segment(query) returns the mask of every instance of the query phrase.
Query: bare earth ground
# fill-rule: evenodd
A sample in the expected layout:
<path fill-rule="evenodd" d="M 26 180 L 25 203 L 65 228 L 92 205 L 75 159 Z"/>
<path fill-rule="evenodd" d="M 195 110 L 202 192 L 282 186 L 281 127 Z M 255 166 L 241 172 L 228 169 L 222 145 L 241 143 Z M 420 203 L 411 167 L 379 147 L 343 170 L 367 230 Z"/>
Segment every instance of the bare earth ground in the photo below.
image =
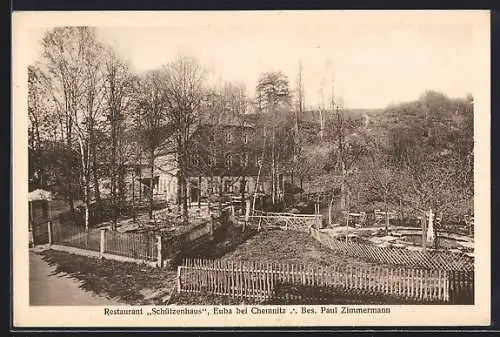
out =
<path fill-rule="evenodd" d="M 67 305 L 105 305 L 120 304 L 139 305 L 162 304 L 168 301 L 170 297 L 170 293 L 175 285 L 176 271 L 163 270 L 145 265 L 91 258 L 58 251 L 46 250 L 38 254 L 30 252 L 30 298 L 33 298 L 32 305 Z"/>
<path fill-rule="evenodd" d="M 81 288 L 81 283 L 78 279 L 70 278 L 56 271 L 57 268 L 48 264 L 39 253 L 30 252 L 29 257 L 30 268 L 29 279 L 29 298 L 31 306 L 73 306 L 80 305 L 85 306 L 108 305 L 117 305 L 121 304 L 119 301 L 98 295 L 94 293 Z"/>
<path fill-rule="evenodd" d="M 232 252 L 226 255 L 221 259 L 230 259 L 234 261 L 257 261 L 261 263 L 270 263 L 295 264 L 314 267 L 324 267 L 336 265 L 344 265 L 351 264 L 358 265 L 363 264 L 367 265 L 370 263 L 365 262 L 345 256 L 337 255 L 327 248 L 323 246 L 308 233 L 288 230 L 272 229 L 261 231 L 240 245 Z"/>
<path fill-rule="evenodd" d="M 54 274 L 64 274 L 74 279 L 76 284 L 80 281 L 80 289 L 91 291 L 101 299 L 111 298 L 118 303 L 134 305 L 187 304 L 214 305 L 251 304 L 251 299 L 243 303 L 240 299 L 204 294 L 176 294 L 176 271 L 161 269 L 143 265 L 85 257 L 57 251 L 48 250 L 40 253 L 43 259 L 34 257 L 35 264 L 47 263 L 54 268 Z M 279 230 L 264 230 L 249 238 L 234 250 L 221 257 L 222 260 L 229 259 L 236 261 L 251 261 L 298 264 L 314 267 L 322 267 L 335 265 L 358 264 L 367 264 L 344 256 L 334 255 L 331 251 L 324 247 L 307 233 Z M 338 298 L 344 303 L 365 303 L 363 298 L 352 298 L 346 294 L 339 293 Z M 75 306 L 78 301 L 67 298 L 68 302 L 75 301 Z M 100 305 L 97 299 L 92 305 Z M 56 293 L 65 294 L 55 289 Z M 33 284 L 38 288 L 43 286 Z"/>

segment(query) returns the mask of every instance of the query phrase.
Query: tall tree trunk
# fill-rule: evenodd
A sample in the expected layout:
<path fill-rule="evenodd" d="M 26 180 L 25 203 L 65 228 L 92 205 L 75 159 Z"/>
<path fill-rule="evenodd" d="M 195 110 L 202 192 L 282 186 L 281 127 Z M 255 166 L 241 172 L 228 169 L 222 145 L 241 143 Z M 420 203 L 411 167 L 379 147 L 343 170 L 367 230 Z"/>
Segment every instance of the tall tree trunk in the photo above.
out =
<path fill-rule="evenodd" d="M 322 109 L 319 109 L 319 113 L 320 127 L 320 139 L 323 140 L 324 129 L 323 114 Z"/>
<path fill-rule="evenodd" d="M 68 205 L 73 219 L 75 215 L 74 198 L 74 191 L 73 193 L 74 186 L 72 181 L 73 179 L 73 172 L 74 167 L 72 151 L 72 139 L 71 134 L 72 130 L 71 126 L 67 126 L 67 148 L 66 173 L 67 184 L 68 192 L 67 197 L 68 201 Z M 67 125 L 70 123 L 71 122 L 67 122 Z"/>
<path fill-rule="evenodd" d="M 181 173 L 182 181 L 182 211 L 183 223 L 184 225 L 188 225 L 188 211 L 189 213 L 188 206 L 188 195 L 187 180 L 185 175 Z"/>
<path fill-rule="evenodd" d="M 113 106 L 111 109 L 111 136 L 112 140 L 111 157 L 110 165 L 111 167 L 110 171 L 111 175 L 111 186 L 112 220 L 112 230 L 115 231 L 117 226 L 117 219 L 118 215 L 117 204 L 117 146 L 117 124 L 115 108 Z"/>
<path fill-rule="evenodd" d="M 149 201 L 149 210 L 148 214 L 150 220 L 153 219 L 153 214 L 154 194 L 153 188 L 154 186 L 154 148 L 150 148 L 150 172 Z"/>
<path fill-rule="evenodd" d="M 182 196 L 182 183 L 181 179 L 180 170 L 177 175 L 177 193 L 176 200 L 177 210 L 179 214 L 181 212 Z"/>
<path fill-rule="evenodd" d="M 349 217 L 350 209 L 350 201 L 349 194 L 347 194 L 346 199 L 346 235 L 345 233 L 346 238 L 346 242 L 348 241 L 349 231 L 349 221 L 350 215 Z"/>
<path fill-rule="evenodd" d="M 133 220 L 134 222 L 136 221 L 135 204 L 135 167 L 132 173 L 132 203 L 131 208 Z"/>
<path fill-rule="evenodd" d="M 89 180 L 85 179 L 84 195 L 85 205 L 85 231 L 88 232 L 89 230 L 89 211 L 90 205 L 89 190 L 89 186 L 88 181 Z"/>
<path fill-rule="evenodd" d="M 116 168 L 112 159 L 111 168 L 111 197 L 112 219 L 112 231 L 115 231 L 117 226 L 117 200 L 116 189 L 117 191 L 116 184 Z"/>
<path fill-rule="evenodd" d="M 259 183 L 261 172 L 261 166 L 260 164 L 259 168 L 254 189 L 254 194 L 252 208 L 252 214 L 256 213 L 255 212 L 255 207 L 256 199 L 258 191 Z"/>
<path fill-rule="evenodd" d="M 139 162 L 139 202 L 142 203 L 143 199 L 143 189 L 142 172 L 142 168 L 143 170 L 142 164 L 142 160 L 140 157 Z"/>
<path fill-rule="evenodd" d="M 222 214 L 222 206 L 223 192 L 224 178 L 223 176 L 219 176 L 219 212 L 221 216 Z"/>
<path fill-rule="evenodd" d="M 302 202 L 303 194 L 303 179 L 304 178 L 300 177 L 300 198 Z"/>
<path fill-rule="evenodd" d="M 81 174 L 82 179 L 84 196 L 85 214 L 85 231 L 88 232 L 89 230 L 89 208 L 90 204 L 89 195 L 89 190 L 88 159 L 89 159 L 85 152 L 85 148 L 83 140 L 79 136 L 78 140 L 80 149 L 81 162 L 82 168 L 82 176 Z"/>
<path fill-rule="evenodd" d="M 424 253 L 426 250 L 426 233 L 427 229 L 426 222 L 426 213 L 424 210 L 422 213 L 422 219 L 421 223 L 422 231 L 422 246 Z"/>
<path fill-rule="evenodd" d="M 334 199 L 335 196 L 333 192 L 330 200 L 328 212 L 329 220 L 329 225 L 332 225 L 333 219 L 332 214 Z"/>
<path fill-rule="evenodd" d="M 243 174 L 242 178 L 241 176 L 240 191 L 241 197 L 241 201 L 240 206 L 241 204 L 241 209 L 243 209 L 243 205 L 245 204 L 245 193 L 246 185 L 247 183 L 245 174 Z"/>
<path fill-rule="evenodd" d="M 97 169 L 98 164 L 95 156 L 95 152 L 94 151 L 93 160 L 93 171 L 92 169 L 93 174 L 92 179 L 93 177 L 93 181 L 96 204 L 97 204 L 99 210 L 102 211 L 102 203 L 100 191 L 99 182 L 99 173 Z"/>
<path fill-rule="evenodd" d="M 403 226 L 403 214 L 402 201 L 403 200 L 399 199 L 399 226 Z"/>
<path fill-rule="evenodd" d="M 201 208 L 201 191 L 202 179 L 200 175 L 198 178 L 198 208 Z"/>
<path fill-rule="evenodd" d="M 125 172 L 125 168 L 123 163 L 120 163 L 118 167 L 118 179 L 117 183 L 118 191 L 118 204 L 123 204 L 126 200 L 126 191 Z"/>
<path fill-rule="evenodd" d="M 384 197 L 385 212 L 386 216 L 385 223 L 385 228 L 386 234 L 388 233 L 389 225 L 389 218 L 388 209 L 387 198 L 385 195 Z"/>
<path fill-rule="evenodd" d="M 347 190 L 346 185 L 345 173 L 343 173 L 342 182 L 341 180 L 341 185 L 340 198 L 341 196 L 340 203 L 340 208 L 344 210 L 345 209 L 347 208 L 346 201 L 346 194 Z M 343 172 L 346 170 L 342 170 Z"/>
<path fill-rule="evenodd" d="M 89 160 L 92 164 L 92 177 L 91 177 L 94 188 L 94 197 L 96 204 L 95 213 L 96 211 L 100 219 L 102 215 L 102 208 L 99 184 L 99 176 L 97 158 L 97 145 L 94 128 L 94 124 L 92 122 L 90 125 L 90 142 L 89 146 L 90 156 Z"/>
<path fill-rule="evenodd" d="M 272 203 L 274 207 L 276 200 L 276 173 L 275 144 L 275 120 L 273 120 L 272 142 Z M 274 113 L 273 115 L 274 119 L 275 119 Z"/>

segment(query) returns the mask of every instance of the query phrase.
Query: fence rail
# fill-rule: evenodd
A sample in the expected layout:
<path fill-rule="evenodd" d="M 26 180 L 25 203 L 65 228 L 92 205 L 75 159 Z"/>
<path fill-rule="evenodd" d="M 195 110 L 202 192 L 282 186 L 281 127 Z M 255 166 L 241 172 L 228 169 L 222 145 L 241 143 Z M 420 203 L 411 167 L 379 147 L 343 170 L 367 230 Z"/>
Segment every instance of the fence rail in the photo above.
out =
<path fill-rule="evenodd" d="M 301 214 L 287 213 L 265 212 L 260 212 L 256 211 L 253 215 L 249 216 L 249 220 L 258 224 L 259 231 L 263 227 L 278 226 L 284 229 L 288 230 L 288 229 L 300 231 L 308 232 L 311 227 L 317 226 L 321 224 L 322 220 L 322 215 Z"/>
<path fill-rule="evenodd" d="M 454 254 L 439 252 L 426 252 L 387 247 L 378 247 L 356 242 L 346 242 L 331 237 L 325 233 L 323 233 L 316 229 L 311 229 L 311 235 L 323 245 L 329 248 L 334 252 L 372 262 L 396 266 L 404 266 L 412 268 L 422 268 L 436 270 L 468 270 L 472 271 L 474 267 L 473 259 L 465 255 Z"/>
<path fill-rule="evenodd" d="M 123 233 L 107 230 L 92 229 L 86 232 L 84 227 L 57 223 L 51 225 L 51 239 L 48 238 L 48 224 L 44 225 L 47 237 L 46 243 L 53 243 L 66 246 L 95 251 L 105 254 L 111 254 L 148 262 L 151 261 L 158 261 L 158 265 L 163 265 L 165 260 L 176 258 L 179 253 L 186 249 L 191 249 L 204 242 L 212 240 L 215 231 L 222 226 L 218 221 L 209 221 L 196 225 L 180 235 L 168 237 L 162 237 L 140 233 Z M 160 248 L 158 240 L 161 240 Z M 159 247 L 162 251 L 159 255 Z"/>
<path fill-rule="evenodd" d="M 297 265 L 271 263 L 239 262 L 217 260 L 187 259 L 182 266 L 178 266 L 178 292 L 207 293 L 238 298 L 252 298 L 260 300 L 267 300 L 278 297 L 293 297 L 304 300 L 334 300 L 337 295 L 361 294 L 366 298 L 385 298 L 389 297 L 405 302 L 434 303 L 466 303 L 473 302 L 473 281 L 469 272 L 464 273 L 416 269 L 392 268 L 377 266 L 350 266 L 326 268 L 314 268 Z M 287 285 L 289 290 L 282 291 Z"/>
<path fill-rule="evenodd" d="M 137 233 L 120 233 L 107 230 L 91 229 L 87 231 L 82 227 L 54 223 L 51 228 L 51 243 L 83 249 L 122 256 L 142 260 L 149 261 L 157 259 L 157 254 L 156 237 Z"/>
<path fill-rule="evenodd" d="M 91 230 L 86 233 L 85 228 L 81 227 L 68 225 L 64 225 L 59 223 L 54 223 L 56 224 L 52 224 L 52 233 L 51 242 L 62 245 L 83 249 L 94 251 L 100 251 L 100 237 L 101 235 L 99 230 Z"/>
<path fill-rule="evenodd" d="M 155 236 L 150 236 L 142 234 L 132 233 L 122 233 L 110 231 L 106 231 L 105 236 L 105 245 L 104 252 L 136 259 L 151 261 L 156 260 L 158 255 L 157 248 L 157 240 Z"/>

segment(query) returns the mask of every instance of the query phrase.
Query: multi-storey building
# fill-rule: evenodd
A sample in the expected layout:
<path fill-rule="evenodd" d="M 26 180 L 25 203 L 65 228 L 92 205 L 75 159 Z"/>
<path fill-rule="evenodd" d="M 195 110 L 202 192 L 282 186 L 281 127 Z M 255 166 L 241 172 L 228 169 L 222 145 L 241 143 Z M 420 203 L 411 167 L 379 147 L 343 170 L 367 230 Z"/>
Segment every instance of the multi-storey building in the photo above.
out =
<path fill-rule="evenodd" d="M 270 194 L 272 189 L 272 183 L 268 150 L 263 154 L 263 145 L 264 135 L 263 130 L 254 123 L 257 115 L 244 115 L 240 117 L 231 117 L 220 120 L 216 123 L 208 121 L 199 125 L 194 132 L 192 146 L 186 155 L 187 161 L 186 170 L 188 199 L 191 204 L 205 201 L 211 196 L 225 197 L 238 196 L 246 197 L 252 196 L 256 190 L 258 194 Z M 136 197 L 148 198 L 151 181 L 153 179 L 153 194 L 155 199 L 166 200 L 172 203 L 178 202 L 179 191 L 177 154 L 168 153 L 160 150 L 155 159 L 153 177 L 148 162 L 148 158 L 144 158 L 143 162 L 131 164 L 126 171 L 125 177 L 127 193 L 127 198 Z M 318 137 L 320 129 L 319 114 L 312 111 L 304 111 L 298 120 L 300 132 L 310 138 Z M 290 186 L 290 177 L 282 171 L 278 176 L 278 182 L 274 186 L 282 193 L 285 188 L 286 180 Z M 109 180 L 104 180 L 101 187 L 101 194 L 106 195 L 110 185 Z M 311 184 L 307 182 L 302 187 L 307 191 Z M 302 181 L 295 181 L 295 185 L 302 185 Z"/>
<path fill-rule="evenodd" d="M 271 186 L 268 177 L 268 171 L 263 164 L 259 174 L 259 165 L 262 161 L 262 137 L 255 125 L 242 118 L 234 118 L 220 121 L 216 124 L 208 122 L 199 125 L 193 135 L 189 153 L 184 154 L 187 160 L 185 174 L 187 178 L 188 202 L 193 203 L 205 202 L 210 196 L 227 198 L 234 197 L 247 197 L 256 191 L 260 194 L 269 193 Z M 125 180 L 127 192 L 126 198 L 148 198 L 152 178 L 154 198 L 172 203 L 178 202 L 179 190 L 179 176 L 178 155 L 166 148 L 160 150 L 154 161 L 153 177 L 146 157 L 142 163 L 135 163 L 126 169 Z M 101 183 L 101 196 L 109 195 L 110 189 L 110 179 L 104 179 Z M 257 179 L 259 175 L 259 182 L 257 187 Z"/>

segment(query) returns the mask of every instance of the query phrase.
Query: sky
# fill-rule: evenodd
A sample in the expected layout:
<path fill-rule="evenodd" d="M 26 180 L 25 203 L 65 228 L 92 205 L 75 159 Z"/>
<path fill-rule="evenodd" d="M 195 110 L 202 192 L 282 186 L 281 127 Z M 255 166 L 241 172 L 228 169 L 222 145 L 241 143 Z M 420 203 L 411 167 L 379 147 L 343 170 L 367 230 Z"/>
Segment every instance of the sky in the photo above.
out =
<path fill-rule="evenodd" d="M 387 13 L 383 14 L 322 11 L 318 12 L 214 13 L 190 13 L 162 16 L 140 16 L 136 18 L 116 18 L 100 21 L 70 21 L 79 24 L 84 22 L 97 27 L 99 37 L 114 46 L 120 55 L 129 61 L 138 72 L 156 68 L 172 60 L 180 53 L 196 57 L 207 69 L 208 80 L 212 82 L 235 81 L 245 84 L 249 95 L 253 95 L 260 73 L 281 70 L 288 76 L 293 90 L 300 62 L 302 64 L 306 106 L 315 107 L 327 101 L 333 84 L 335 96 L 342 99 L 347 108 L 383 108 L 389 104 L 417 99 L 425 90 L 436 90 L 453 97 L 462 97 L 469 93 L 474 94 L 475 66 L 478 62 L 475 51 L 475 24 L 478 18 L 460 11 L 441 13 Z M 38 43 L 45 29 L 51 25 L 46 24 L 43 28 L 35 27 L 30 30 L 29 39 L 33 47 L 29 57 L 34 60 L 39 54 Z"/>

